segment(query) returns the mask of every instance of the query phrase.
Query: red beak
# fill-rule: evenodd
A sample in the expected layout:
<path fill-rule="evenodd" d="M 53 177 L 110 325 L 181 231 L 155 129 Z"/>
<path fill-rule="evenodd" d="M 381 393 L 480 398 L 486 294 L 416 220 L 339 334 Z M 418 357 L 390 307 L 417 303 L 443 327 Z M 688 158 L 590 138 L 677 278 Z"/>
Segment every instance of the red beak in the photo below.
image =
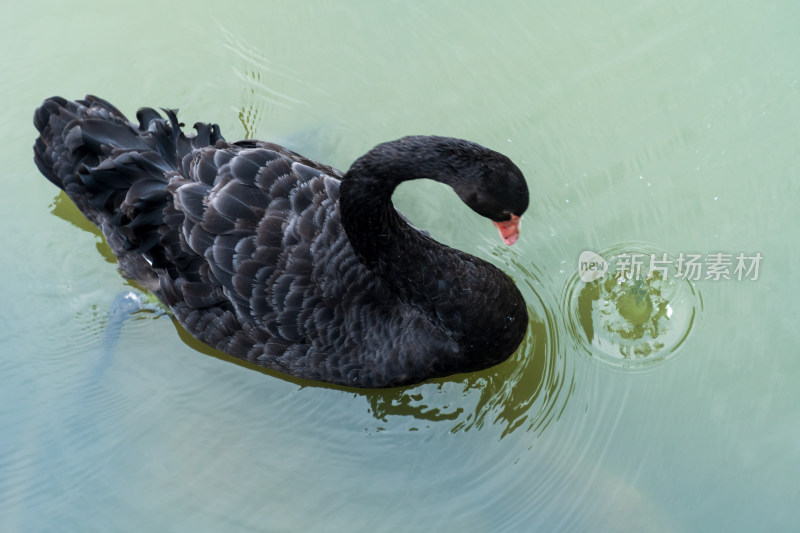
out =
<path fill-rule="evenodd" d="M 510 220 L 501 222 L 493 222 L 498 229 L 503 240 L 506 245 L 511 245 L 515 243 L 519 235 L 519 226 L 520 217 L 512 214 Z"/>

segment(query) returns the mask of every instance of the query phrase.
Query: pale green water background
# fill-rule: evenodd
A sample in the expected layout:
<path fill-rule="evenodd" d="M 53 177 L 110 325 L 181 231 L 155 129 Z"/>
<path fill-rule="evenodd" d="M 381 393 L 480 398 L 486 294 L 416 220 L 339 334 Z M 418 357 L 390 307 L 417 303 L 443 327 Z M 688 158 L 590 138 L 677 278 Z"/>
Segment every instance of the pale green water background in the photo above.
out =
<path fill-rule="evenodd" d="M 795 531 L 800 520 L 800 262 L 797 205 L 800 195 L 800 3 L 793 1 L 571 1 L 559 2 L 242 2 L 7 2 L 0 15 L 2 235 L 0 337 L 0 532 L 75 531 Z M 142 105 L 180 107 L 184 122 L 216 121 L 229 141 L 248 135 L 285 143 L 343 169 L 377 142 L 413 133 L 435 133 L 472 139 L 508 154 L 522 169 L 534 196 L 517 246 L 504 248 L 490 224 L 469 212 L 450 191 L 435 184 L 407 183 L 394 198 L 405 214 L 440 240 L 498 263 L 517 280 L 531 308 L 532 328 L 524 345 L 510 361 L 486 372 L 394 391 L 358 392 L 318 386 L 248 369 L 202 352 L 161 312 L 141 312 L 123 325 L 117 345 L 104 348 L 108 314 L 114 297 L 128 287 L 70 203 L 39 175 L 32 161 L 33 109 L 53 93 L 76 99 L 87 92 L 106 97 L 131 116 Z M 762 253 L 759 280 L 696 282 L 702 301 L 694 326 L 675 357 L 642 373 L 616 369 L 590 356 L 569 332 L 563 297 L 581 253 L 639 240 L 672 252 Z"/>

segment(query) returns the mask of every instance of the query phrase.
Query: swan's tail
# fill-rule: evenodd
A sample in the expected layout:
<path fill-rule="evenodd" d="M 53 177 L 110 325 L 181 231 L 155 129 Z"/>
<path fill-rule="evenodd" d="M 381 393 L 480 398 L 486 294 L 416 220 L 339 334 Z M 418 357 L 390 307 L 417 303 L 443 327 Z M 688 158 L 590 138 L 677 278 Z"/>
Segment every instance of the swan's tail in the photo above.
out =
<path fill-rule="evenodd" d="M 46 178 L 65 191 L 86 217 L 115 237 L 110 243 L 117 253 L 149 251 L 159 240 L 159 228 L 164 224 L 165 208 L 171 200 L 166 188 L 170 177 L 179 173 L 190 164 L 193 149 L 212 145 L 222 138 L 216 125 L 196 124 L 197 136 L 188 137 L 183 134 L 175 112 L 165 109 L 166 119 L 153 109 L 143 108 L 137 112 L 138 125 L 131 122 L 108 101 L 88 95 L 84 100 L 70 101 L 57 97 L 46 99 L 34 114 L 34 123 L 40 134 L 34 145 L 35 163 Z"/>

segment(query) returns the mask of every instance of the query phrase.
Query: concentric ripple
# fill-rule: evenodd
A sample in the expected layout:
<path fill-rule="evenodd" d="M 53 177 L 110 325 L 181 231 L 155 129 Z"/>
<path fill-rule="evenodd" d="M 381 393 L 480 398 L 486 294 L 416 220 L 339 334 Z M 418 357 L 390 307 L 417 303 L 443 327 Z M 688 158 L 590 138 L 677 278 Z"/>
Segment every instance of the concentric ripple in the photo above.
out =
<path fill-rule="evenodd" d="M 529 265 L 512 251 L 497 247 L 487 251 L 508 272 L 517 273 L 516 281 L 527 302 L 530 324 L 528 332 L 519 349 L 505 362 L 485 371 L 442 378 L 408 388 L 364 392 L 372 415 L 379 421 L 378 431 L 388 426 L 389 419 L 402 416 L 408 418 L 409 430 L 440 422 L 450 425 L 450 433 L 466 432 L 494 427 L 501 439 L 519 430 L 540 435 L 554 419 L 558 418 L 566 406 L 574 386 L 574 365 L 569 363 L 557 317 L 553 310 L 558 309 L 557 296 L 546 291 L 548 284 L 541 282 L 542 274 L 534 265 Z"/>
<path fill-rule="evenodd" d="M 565 290 L 562 303 L 568 318 L 569 333 L 590 355 L 607 364 L 626 369 L 638 369 L 647 368 L 671 358 L 689 336 L 702 304 L 700 296 L 693 284 L 679 271 L 680 263 L 666 252 L 646 243 L 622 243 L 599 253 L 584 252 Z"/>

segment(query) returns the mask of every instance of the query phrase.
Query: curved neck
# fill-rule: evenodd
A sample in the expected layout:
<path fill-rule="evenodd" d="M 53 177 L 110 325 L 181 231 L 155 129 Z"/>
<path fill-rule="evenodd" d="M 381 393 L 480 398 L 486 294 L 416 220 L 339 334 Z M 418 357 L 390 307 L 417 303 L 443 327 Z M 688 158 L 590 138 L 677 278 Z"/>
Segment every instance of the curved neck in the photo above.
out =
<path fill-rule="evenodd" d="M 440 244 L 414 230 L 394 208 L 391 199 L 395 188 L 404 181 L 427 178 L 452 185 L 450 177 L 457 174 L 453 171 L 445 173 L 435 151 L 420 149 L 420 137 L 407 137 L 398 141 L 379 145 L 355 162 L 343 178 L 340 190 L 340 200 L 342 225 L 359 259 L 368 267 L 383 277 L 393 275 L 397 262 L 417 264 L 427 256 L 419 254 L 420 250 L 443 247 Z"/>
<path fill-rule="evenodd" d="M 452 187 L 461 199 L 475 211 L 487 217 L 492 207 L 481 200 L 481 188 L 488 174 L 497 179 L 498 172 L 486 172 L 500 161 L 501 174 L 514 166 L 498 155 L 467 141 L 435 137 L 408 137 L 379 145 L 355 162 L 341 180 L 339 200 L 341 224 L 358 259 L 382 281 L 386 289 L 395 295 L 399 307 L 406 306 L 417 310 L 416 318 L 424 321 L 444 344 L 431 355 L 429 364 L 460 372 L 486 368 L 506 359 L 522 341 L 528 326 L 528 317 L 524 298 L 509 277 L 488 262 L 441 244 L 412 227 L 394 208 L 391 201 L 393 191 L 403 181 L 426 178 L 444 183 Z M 527 191 L 523 186 L 518 190 L 527 202 Z M 453 342 L 457 344 L 457 350 L 450 351 Z M 401 308 L 402 317 L 411 317 Z"/>
<path fill-rule="evenodd" d="M 393 191 L 403 179 L 394 179 L 386 175 L 377 176 L 352 170 L 344 176 L 340 189 L 340 204 L 342 225 L 355 252 L 363 264 L 387 280 L 397 279 L 397 267 L 402 264 L 412 263 L 416 264 L 428 258 L 428 254 L 418 254 L 423 250 L 436 248 L 442 246 L 412 228 L 408 223 L 395 209 L 391 200 Z"/>
<path fill-rule="evenodd" d="M 379 146 L 355 162 L 343 178 L 340 188 L 340 209 L 342 225 L 356 254 L 364 265 L 375 273 L 400 300 L 422 311 L 453 334 L 465 353 L 477 361 L 499 355 L 507 356 L 520 341 L 527 326 L 527 315 L 524 300 L 511 279 L 488 262 L 441 244 L 413 228 L 394 208 L 391 201 L 393 191 L 403 181 L 427 178 L 450 185 L 458 192 L 459 183 L 458 162 L 444 158 L 434 150 L 414 150 L 413 138 L 407 138 Z"/>

